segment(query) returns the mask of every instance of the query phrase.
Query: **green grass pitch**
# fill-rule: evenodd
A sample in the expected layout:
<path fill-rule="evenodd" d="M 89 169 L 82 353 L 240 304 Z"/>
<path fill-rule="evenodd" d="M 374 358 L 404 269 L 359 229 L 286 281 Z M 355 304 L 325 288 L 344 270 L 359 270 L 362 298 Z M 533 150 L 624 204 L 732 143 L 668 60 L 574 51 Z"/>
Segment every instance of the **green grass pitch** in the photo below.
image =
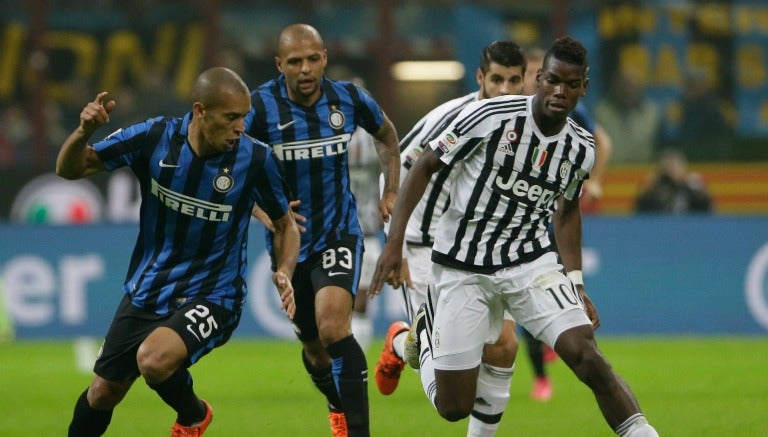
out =
<path fill-rule="evenodd" d="M 640 338 L 608 337 L 599 339 L 601 349 L 615 368 L 633 388 L 647 416 L 662 436 L 768 436 L 768 337 L 703 337 Z M 311 384 L 300 363 L 298 342 L 236 339 L 206 357 L 192 368 L 197 392 L 214 407 L 214 420 L 206 436 L 330 436 L 323 399 Z M 77 370 L 72 342 L 25 341 L 0 345 L 0 437 L 65 436 L 75 400 L 90 381 L 91 374 Z M 554 399 L 547 403 L 536 403 L 528 399 L 532 378 L 522 345 L 511 391 L 511 398 L 497 436 L 612 436 L 612 432 L 604 422 L 589 390 L 578 381 L 560 360 L 548 366 L 555 385 Z M 372 436 L 465 436 L 466 421 L 451 423 L 441 420 L 424 396 L 417 375 L 406 368 L 397 392 L 390 396 L 382 396 L 376 390 L 371 374 L 381 343 L 381 338 L 369 349 L 371 428 Z M 140 379 L 116 410 L 106 436 L 167 436 L 175 415 Z"/>

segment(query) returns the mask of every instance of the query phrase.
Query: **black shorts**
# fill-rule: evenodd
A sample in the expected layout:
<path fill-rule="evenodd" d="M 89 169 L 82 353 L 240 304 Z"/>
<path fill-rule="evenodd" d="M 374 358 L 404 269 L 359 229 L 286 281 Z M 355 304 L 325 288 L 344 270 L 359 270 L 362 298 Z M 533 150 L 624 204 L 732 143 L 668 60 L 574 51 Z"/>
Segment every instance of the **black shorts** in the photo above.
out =
<path fill-rule="evenodd" d="M 338 286 L 350 292 L 354 298 L 357 293 L 362 264 L 363 249 L 363 237 L 350 236 L 331 245 L 321 253 L 314 254 L 303 262 L 297 264 L 292 280 L 296 305 L 296 311 L 293 321 L 298 338 L 305 342 L 314 340 L 318 338 L 318 331 L 315 316 L 315 296 L 317 291 L 327 286 Z"/>
<path fill-rule="evenodd" d="M 241 311 L 230 311 L 203 298 L 194 299 L 173 310 L 166 314 L 158 314 L 132 305 L 130 297 L 127 293 L 120 302 L 93 369 L 96 374 L 110 381 L 132 381 L 140 375 L 137 360 L 137 353 L 140 345 L 157 327 L 168 327 L 179 334 L 187 348 L 188 356 L 184 366 L 189 367 L 213 349 L 227 342 L 240 322 Z"/>

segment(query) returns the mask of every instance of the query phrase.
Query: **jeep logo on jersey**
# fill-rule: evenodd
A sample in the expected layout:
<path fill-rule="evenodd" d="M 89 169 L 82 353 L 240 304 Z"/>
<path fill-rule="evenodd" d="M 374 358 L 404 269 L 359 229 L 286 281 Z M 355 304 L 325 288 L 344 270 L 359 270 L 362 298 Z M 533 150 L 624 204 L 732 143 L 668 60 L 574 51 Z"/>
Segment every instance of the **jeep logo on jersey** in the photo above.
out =
<path fill-rule="evenodd" d="M 151 188 L 151 193 L 157 197 L 159 201 L 172 210 L 186 215 L 210 221 L 219 222 L 228 221 L 232 209 L 232 205 L 223 205 L 201 200 L 175 192 L 159 184 L 156 180 L 152 179 Z"/>
<path fill-rule="evenodd" d="M 522 203 L 535 206 L 539 208 L 547 208 L 552 205 L 556 196 L 556 188 L 552 185 L 542 186 L 542 181 L 528 175 L 522 175 L 518 172 L 513 170 L 509 167 L 501 167 L 494 181 L 493 189 L 500 194 L 517 199 Z"/>
<path fill-rule="evenodd" d="M 321 158 L 329 156 L 340 155 L 346 153 L 351 136 L 351 134 L 341 134 L 341 135 L 313 140 L 309 140 L 277 144 L 272 147 L 274 151 L 280 160 L 285 161 L 293 161 L 317 158 Z"/>

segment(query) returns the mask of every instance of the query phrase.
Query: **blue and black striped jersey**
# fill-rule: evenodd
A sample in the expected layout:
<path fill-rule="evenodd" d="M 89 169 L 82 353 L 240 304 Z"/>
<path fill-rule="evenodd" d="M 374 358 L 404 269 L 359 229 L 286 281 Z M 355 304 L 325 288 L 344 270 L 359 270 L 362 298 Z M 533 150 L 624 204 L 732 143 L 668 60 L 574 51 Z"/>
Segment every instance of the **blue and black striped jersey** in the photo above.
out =
<path fill-rule="evenodd" d="M 288 211 L 287 188 L 277 159 L 267 146 L 244 135 L 232 150 L 214 156 L 198 157 L 185 140 L 191 113 L 182 119 L 156 117 L 115 132 L 93 145 L 108 171 L 129 165 L 139 180 L 141 195 L 140 230 L 125 281 L 124 290 L 132 295 L 134 305 L 162 314 L 188 299 L 201 297 L 230 309 L 239 307 L 246 293 L 247 234 L 253 206 L 255 202 L 274 219 L 282 217 Z"/>
<path fill-rule="evenodd" d="M 349 235 L 361 236 L 362 232 L 358 221 L 356 204 L 350 186 L 347 150 L 351 136 L 358 125 L 372 134 L 378 132 L 384 121 L 383 111 L 368 93 L 353 83 L 322 78 L 322 95 L 314 105 L 307 107 L 291 102 L 287 94 L 284 76 L 283 75 L 262 85 L 252 93 L 252 110 L 246 119 L 246 133 L 270 145 L 282 163 L 293 198 L 302 201 L 297 212 L 307 218 L 306 227 L 307 231 L 301 235 L 301 249 L 298 261 L 302 262 L 312 254 L 321 252 L 331 243 Z M 271 240 L 267 238 L 268 244 L 271 250 Z"/>

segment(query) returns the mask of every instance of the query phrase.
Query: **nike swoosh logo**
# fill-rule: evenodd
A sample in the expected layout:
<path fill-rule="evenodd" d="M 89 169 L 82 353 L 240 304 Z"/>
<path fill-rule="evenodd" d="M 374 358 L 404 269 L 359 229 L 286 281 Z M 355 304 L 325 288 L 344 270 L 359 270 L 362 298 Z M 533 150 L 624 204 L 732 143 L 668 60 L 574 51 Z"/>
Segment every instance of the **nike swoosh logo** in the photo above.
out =
<path fill-rule="evenodd" d="M 159 166 L 163 168 L 176 168 L 180 166 L 178 165 L 168 164 L 166 163 L 162 160 L 159 161 Z"/>
<path fill-rule="evenodd" d="M 348 273 L 346 272 L 329 272 L 328 275 L 329 277 L 334 276 L 341 275 L 345 275 Z"/>
<path fill-rule="evenodd" d="M 278 123 L 277 125 L 277 129 L 279 130 L 283 130 L 289 126 L 290 126 L 296 122 L 296 120 L 293 120 L 284 124 Z"/>
<path fill-rule="evenodd" d="M 199 343 L 200 339 L 197 334 L 193 329 L 191 325 L 188 324 L 186 327 L 189 332 L 198 340 Z"/>

